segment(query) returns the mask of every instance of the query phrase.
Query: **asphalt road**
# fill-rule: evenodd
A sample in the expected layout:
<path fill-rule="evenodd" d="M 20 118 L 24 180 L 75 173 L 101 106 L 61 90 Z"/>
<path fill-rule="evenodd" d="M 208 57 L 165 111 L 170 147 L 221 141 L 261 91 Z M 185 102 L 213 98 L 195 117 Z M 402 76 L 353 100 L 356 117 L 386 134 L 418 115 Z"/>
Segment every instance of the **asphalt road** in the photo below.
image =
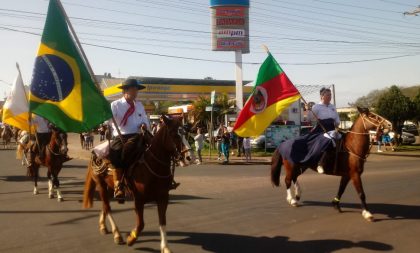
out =
<path fill-rule="evenodd" d="M 339 178 L 319 175 L 310 170 L 300 177 L 303 194 L 301 205 L 295 209 L 285 202 L 286 195 L 283 181 L 281 188 L 273 188 L 268 180 L 269 165 L 244 165 L 240 164 L 223 166 L 215 164 L 177 168 L 176 178 L 182 185 L 176 190 L 171 192 L 171 202 L 168 209 L 168 235 L 169 245 L 173 252 L 318 252 L 418 252 L 420 241 L 420 158 L 371 155 L 366 166 L 363 180 L 369 208 L 375 217 L 375 222 L 366 222 L 361 215 L 358 198 L 353 187 L 349 185 L 342 199 L 344 213 L 339 214 L 329 205 L 338 188 Z M 95 201 L 94 208 L 87 210 L 81 209 L 82 190 L 87 162 L 82 160 L 73 160 L 67 163 L 60 176 L 65 201 L 61 203 L 47 198 L 46 168 L 42 168 L 41 175 L 45 178 L 40 184 L 40 195 L 32 196 L 33 184 L 25 176 L 26 171 L 14 157 L 14 151 L 0 150 L 0 252 L 159 252 L 160 242 L 156 207 L 150 203 L 145 210 L 146 227 L 138 242 L 131 247 L 124 245 L 114 245 L 112 235 L 100 235 L 98 229 L 99 201 Z M 115 218 L 123 235 L 127 233 L 136 225 L 132 201 L 123 205 L 113 204 Z"/>

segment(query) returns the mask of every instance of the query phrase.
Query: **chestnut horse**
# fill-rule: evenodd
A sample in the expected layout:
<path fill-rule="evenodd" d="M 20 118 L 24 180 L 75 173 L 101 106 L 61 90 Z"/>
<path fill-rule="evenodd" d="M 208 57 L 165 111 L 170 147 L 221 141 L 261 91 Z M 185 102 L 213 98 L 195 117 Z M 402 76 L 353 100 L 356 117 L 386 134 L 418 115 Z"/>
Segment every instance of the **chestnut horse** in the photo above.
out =
<path fill-rule="evenodd" d="M 61 133 L 59 130 L 53 129 L 52 130 L 50 141 L 45 150 L 46 153 L 44 161 L 39 160 L 39 155 L 33 152 L 32 148 L 29 148 L 28 153 L 30 151 L 31 163 L 28 167 L 28 175 L 31 176 L 34 182 L 34 189 L 33 194 L 36 195 L 39 193 L 38 188 L 39 169 L 41 165 L 47 167 L 48 187 L 49 193 L 48 195 L 50 199 L 54 198 L 54 189 L 56 190 L 57 196 L 57 201 L 61 202 L 64 200 L 59 187 L 59 182 L 58 175 L 62 168 L 63 163 L 65 160 L 65 155 L 63 154 L 67 149 L 67 143 L 65 133 Z M 31 145 L 37 145 L 35 142 Z"/>
<path fill-rule="evenodd" d="M 168 204 L 169 192 L 173 177 L 171 165 L 175 164 L 175 159 L 180 159 L 181 152 L 183 144 L 182 125 L 180 121 L 176 119 L 170 119 L 164 116 L 164 124 L 161 128 L 151 140 L 150 145 L 145 151 L 141 157 L 136 159 L 126 173 L 125 179 L 128 187 L 134 198 L 135 209 L 137 216 L 137 224 L 130 234 L 127 239 L 127 245 L 133 245 L 143 229 L 145 224 L 143 217 L 144 207 L 145 203 L 155 201 L 157 204 L 160 228 L 161 240 L 161 248 L 162 252 L 170 252 L 167 244 L 166 233 L 166 212 Z M 84 190 L 83 205 L 84 208 L 91 208 L 93 203 L 93 195 L 97 186 L 102 203 L 102 208 L 99 218 L 99 227 L 102 234 L 107 234 L 106 222 L 105 220 L 107 216 L 111 224 L 115 243 L 119 244 L 123 243 L 121 235 L 111 214 L 111 210 L 109 196 L 113 191 L 114 187 L 112 174 L 107 173 L 108 169 L 106 163 L 97 162 L 93 155 L 88 167 Z M 96 166 L 99 172 L 92 169 Z"/>
<path fill-rule="evenodd" d="M 333 157 L 327 165 L 330 169 L 326 171 L 326 174 L 341 176 L 340 186 L 337 194 L 332 203 L 335 209 L 341 212 L 340 203 L 340 199 L 349 181 L 352 180 L 354 186 L 358 194 L 361 201 L 362 215 L 366 220 L 373 221 L 373 215 L 368 211 L 365 194 L 363 188 L 361 177 L 364 169 L 364 164 L 369 153 L 370 149 L 369 130 L 374 130 L 378 131 L 379 128 L 391 128 L 392 124 L 384 118 L 376 114 L 371 112 L 367 109 L 358 108 L 360 115 L 354 123 L 348 132 L 344 135 L 341 147 L 337 154 L 333 154 Z M 276 186 L 280 185 L 280 178 L 281 166 L 284 165 L 285 171 L 285 182 L 287 190 L 287 201 L 293 206 L 297 206 L 301 196 L 301 191 L 297 179 L 299 175 L 304 173 L 307 168 L 309 168 L 316 171 L 317 164 L 296 164 L 289 161 L 281 156 L 277 148 L 272 157 L 271 172 L 271 181 Z M 295 197 L 293 197 L 290 187 L 293 180 L 295 188 Z"/>

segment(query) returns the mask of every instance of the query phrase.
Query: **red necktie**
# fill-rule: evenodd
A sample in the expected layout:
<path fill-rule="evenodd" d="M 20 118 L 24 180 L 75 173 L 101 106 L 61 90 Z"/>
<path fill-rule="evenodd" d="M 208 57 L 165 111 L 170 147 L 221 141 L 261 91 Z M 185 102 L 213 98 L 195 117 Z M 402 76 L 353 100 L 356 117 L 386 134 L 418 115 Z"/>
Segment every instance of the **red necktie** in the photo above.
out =
<path fill-rule="evenodd" d="M 122 119 L 120 124 L 122 125 L 120 126 L 125 126 L 127 123 L 129 117 L 133 114 L 135 110 L 134 101 L 127 101 L 127 102 L 129 105 L 129 107 L 124 115 L 123 119 Z"/>

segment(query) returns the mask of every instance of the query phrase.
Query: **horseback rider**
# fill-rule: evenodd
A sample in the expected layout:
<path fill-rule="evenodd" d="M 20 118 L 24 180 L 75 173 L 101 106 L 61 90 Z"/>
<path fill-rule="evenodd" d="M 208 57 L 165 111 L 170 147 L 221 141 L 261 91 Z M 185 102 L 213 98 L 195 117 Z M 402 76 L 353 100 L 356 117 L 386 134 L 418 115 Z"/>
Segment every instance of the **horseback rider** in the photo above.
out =
<path fill-rule="evenodd" d="M 33 154 L 39 153 L 39 157 L 40 163 L 44 161 L 46 152 L 46 146 L 49 144 L 51 136 L 51 131 L 50 124 L 48 120 L 38 115 L 35 115 L 32 120 L 32 124 L 35 126 L 36 132 L 35 131 L 36 137 L 36 142 L 34 146 L 33 144 L 31 150 Z M 35 155 L 31 155 L 30 163 L 34 162 L 35 159 Z"/>
<path fill-rule="evenodd" d="M 130 165 L 125 155 L 131 155 L 136 149 L 140 136 L 140 130 L 150 130 L 150 124 L 143 105 L 140 101 L 136 101 L 138 91 L 146 88 L 135 79 L 128 78 L 124 81 L 122 86 L 118 87 L 122 90 L 123 97 L 111 103 L 111 109 L 117 126 L 113 128 L 113 140 L 110 146 L 109 157 L 111 164 L 111 168 L 113 172 L 114 182 L 114 198 L 123 201 L 125 196 L 125 194 L 122 182 L 123 173 Z M 117 127 L 119 128 L 121 136 L 118 135 Z"/>
<path fill-rule="evenodd" d="M 309 109 L 313 112 L 308 114 L 308 119 L 312 122 L 317 122 L 316 127 L 312 131 L 313 134 L 319 133 L 326 132 L 324 136 L 330 139 L 338 138 L 334 129 L 339 126 L 340 122 L 339 116 L 335 107 L 331 102 L 331 90 L 328 88 L 321 88 L 320 93 L 321 101 L 317 104 L 313 105 L 313 107 Z M 317 169 L 318 173 L 324 173 L 324 167 L 327 156 L 327 152 L 332 148 L 330 147 L 324 150 L 319 161 Z"/>

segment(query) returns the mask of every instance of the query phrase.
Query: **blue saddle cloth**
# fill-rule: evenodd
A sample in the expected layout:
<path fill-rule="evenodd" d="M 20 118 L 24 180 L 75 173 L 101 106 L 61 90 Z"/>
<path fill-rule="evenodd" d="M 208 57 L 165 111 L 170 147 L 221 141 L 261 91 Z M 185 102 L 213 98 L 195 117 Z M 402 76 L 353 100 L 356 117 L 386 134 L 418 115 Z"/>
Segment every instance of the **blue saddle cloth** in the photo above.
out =
<path fill-rule="evenodd" d="M 307 134 L 299 137 L 282 142 L 277 148 L 283 158 L 294 164 L 301 164 L 309 167 L 317 164 L 321 157 L 323 152 L 327 151 L 333 148 L 333 140 L 330 138 L 324 136 L 323 130 L 320 126 L 316 126 L 314 130 Z M 321 124 L 329 131 L 334 129 L 334 121 L 331 119 L 327 119 L 325 120 L 321 120 Z"/>

